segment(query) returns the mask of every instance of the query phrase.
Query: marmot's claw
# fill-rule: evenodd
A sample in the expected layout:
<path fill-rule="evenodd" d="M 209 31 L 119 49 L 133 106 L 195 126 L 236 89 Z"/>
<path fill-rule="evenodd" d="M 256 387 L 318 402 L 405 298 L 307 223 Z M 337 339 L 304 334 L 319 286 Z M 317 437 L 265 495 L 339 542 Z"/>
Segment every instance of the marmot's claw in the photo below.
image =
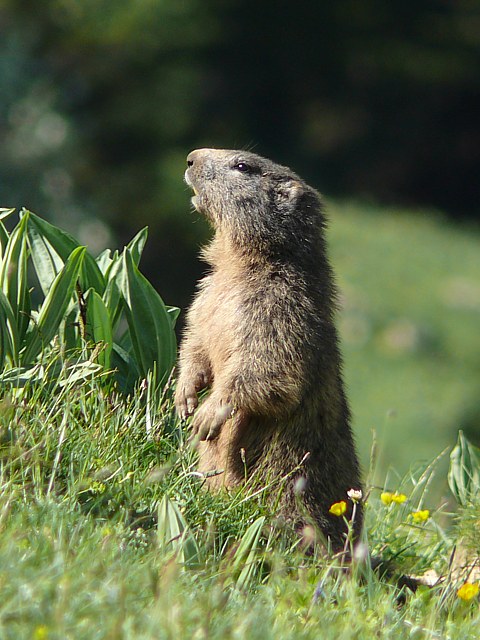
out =
<path fill-rule="evenodd" d="M 196 395 L 194 396 L 196 397 L 188 397 L 186 400 L 186 407 L 187 415 L 192 415 L 197 407 L 198 405 L 198 399 Z"/>
<path fill-rule="evenodd" d="M 205 418 L 202 424 L 196 427 L 194 427 L 196 432 L 195 434 L 199 441 L 211 441 L 215 439 L 219 436 L 223 422 L 221 423 L 215 422 L 214 424 L 205 417 Z"/>
<path fill-rule="evenodd" d="M 199 441 L 198 434 L 194 433 L 193 433 L 188 437 L 187 442 L 187 444 L 191 446 L 195 447 L 197 446 Z"/>
<path fill-rule="evenodd" d="M 223 424 L 224 423 L 220 424 L 211 425 L 207 432 L 205 436 L 200 438 L 202 440 L 211 441 L 215 439 L 219 436 Z"/>
<path fill-rule="evenodd" d="M 195 412 L 198 405 L 198 401 L 197 394 L 193 385 L 186 385 L 178 384 L 175 396 L 175 404 L 177 413 L 181 420 L 184 421 Z"/>
<path fill-rule="evenodd" d="M 229 404 L 223 404 L 219 405 L 207 399 L 196 413 L 192 422 L 192 433 L 201 441 L 212 441 L 218 437 L 223 426 L 227 420 L 233 416 L 233 407 Z"/>
<path fill-rule="evenodd" d="M 189 416 L 193 415 L 198 406 L 198 398 L 197 393 L 201 390 L 208 386 L 209 380 L 207 372 L 202 370 L 195 375 L 178 379 L 175 397 L 175 404 L 177 413 L 182 421 L 186 420 Z M 186 378 L 188 382 L 183 382 Z"/>

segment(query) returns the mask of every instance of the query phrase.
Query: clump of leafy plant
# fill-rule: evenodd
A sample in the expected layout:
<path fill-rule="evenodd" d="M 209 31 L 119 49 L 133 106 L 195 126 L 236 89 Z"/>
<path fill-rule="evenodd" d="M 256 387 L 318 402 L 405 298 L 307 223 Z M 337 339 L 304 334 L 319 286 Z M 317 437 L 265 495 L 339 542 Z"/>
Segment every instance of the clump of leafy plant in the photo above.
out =
<path fill-rule="evenodd" d="M 469 442 L 461 430 L 456 445 L 452 450 L 450 457 L 450 467 L 448 476 L 449 486 L 459 506 L 456 521 L 456 529 L 461 545 L 459 555 L 465 556 L 461 559 L 467 572 L 473 570 L 476 578 L 480 580 L 480 565 L 479 561 L 480 549 L 480 450 Z"/>
<path fill-rule="evenodd" d="M 156 385 L 165 384 L 173 367 L 176 353 L 174 325 L 179 309 L 166 306 L 151 284 L 140 272 L 138 266 L 147 237 L 147 228 L 141 230 L 121 252 L 106 250 L 95 258 L 69 234 L 29 211 L 21 210 L 18 222 L 10 233 L 4 220 L 13 214 L 13 210 L 2 209 L 0 213 L 0 359 L 1 381 L 43 378 L 52 343 L 58 343 L 64 355 L 84 353 L 85 375 L 100 367 L 114 371 L 116 381 L 123 391 L 130 392 L 138 379 L 147 377 L 148 371 L 153 371 Z"/>

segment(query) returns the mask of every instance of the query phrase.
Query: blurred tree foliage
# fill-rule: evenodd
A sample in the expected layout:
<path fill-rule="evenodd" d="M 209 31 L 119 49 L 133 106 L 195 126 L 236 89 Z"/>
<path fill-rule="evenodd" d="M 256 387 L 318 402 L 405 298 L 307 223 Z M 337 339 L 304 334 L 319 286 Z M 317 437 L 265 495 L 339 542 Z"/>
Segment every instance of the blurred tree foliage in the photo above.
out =
<path fill-rule="evenodd" d="M 101 249 L 108 243 L 110 228 L 119 242 L 128 239 L 143 224 L 150 225 L 150 251 L 143 266 L 168 302 L 186 305 L 185 281 L 192 283 L 200 270 L 192 249 L 207 235 L 203 223 L 194 224 L 188 215 L 189 195 L 181 180 L 186 152 L 199 145 L 251 148 L 294 167 L 315 185 L 329 193 L 373 196 L 379 200 L 426 204 L 444 208 L 453 216 L 478 214 L 480 127 L 480 6 L 477 0 L 423 1 L 340 0 L 336 2 L 221 0 L 42 0 L 0 0 L 0 140 L 0 206 L 24 205 L 56 220 Z"/>

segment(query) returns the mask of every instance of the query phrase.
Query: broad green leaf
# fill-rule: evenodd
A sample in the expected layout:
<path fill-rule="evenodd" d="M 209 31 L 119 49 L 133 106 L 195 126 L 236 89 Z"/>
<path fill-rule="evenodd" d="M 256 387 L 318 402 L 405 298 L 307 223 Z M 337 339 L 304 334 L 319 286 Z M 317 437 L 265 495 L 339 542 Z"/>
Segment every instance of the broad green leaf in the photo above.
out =
<path fill-rule="evenodd" d="M 8 242 L 9 236 L 7 231 L 3 223 L 0 220 L 0 260 L 2 260 L 2 257 L 6 246 Z"/>
<path fill-rule="evenodd" d="M 20 341 L 23 342 L 26 333 L 30 324 L 31 308 L 31 303 L 28 268 L 28 256 L 27 237 L 25 232 L 23 238 L 18 263 L 17 315 L 17 325 L 18 325 Z"/>
<path fill-rule="evenodd" d="M 32 257 L 34 264 L 44 295 L 46 295 L 56 275 L 74 249 L 79 248 L 79 244 L 71 235 L 30 212 L 30 217 L 28 227 L 28 234 Z M 81 287 L 83 291 L 93 288 L 102 296 L 105 288 L 105 280 L 99 267 L 92 256 L 87 251 L 84 258 L 80 278 Z"/>
<path fill-rule="evenodd" d="M 125 249 L 130 251 L 134 264 L 138 267 L 143 251 L 144 247 L 148 237 L 148 227 L 143 227 L 134 237 L 127 245 Z"/>
<path fill-rule="evenodd" d="M 3 225 L 3 220 L 10 216 L 16 210 L 13 208 L 0 208 L 0 261 L 2 258 L 3 252 L 8 242 L 9 236 L 8 232 L 4 224 Z"/>
<path fill-rule="evenodd" d="M 47 238 L 42 235 L 34 225 L 28 225 L 28 239 L 32 260 L 39 283 L 44 295 L 47 295 L 54 280 L 57 275 L 64 266 L 64 262 Z M 24 215 L 33 215 L 29 212 L 25 212 Z"/>
<path fill-rule="evenodd" d="M 107 271 L 107 284 L 103 296 L 103 300 L 108 311 L 113 332 L 115 330 L 120 319 L 123 306 L 122 289 L 123 291 L 123 283 L 125 276 L 122 258 L 117 258 L 113 260 Z"/>
<path fill-rule="evenodd" d="M 112 257 L 108 258 L 110 261 L 105 271 L 106 286 L 103 298 L 109 313 L 111 322 L 112 330 L 114 332 L 120 319 L 123 307 L 123 298 L 122 293 L 124 285 L 125 273 L 123 257 L 118 255 L 118 251 L 115 251 Z M 137 267 L 148 235 L 148 229 L 144 228 L 129 242 L 124 251 L 130 250 L 134 263 Z M 107 258 L 103 257 L 102 271 L 107 262 Z"/>
<path fill-rule="evenodd" d="M 58 331 L 71 299 L 75 292 L 75 288 L 86 251 L 85 247 L 79 247 L 71 253 L 62 270 L 57 274 L 45 299 L 40 309 L 36 323 L 30 329 L 26 336 L 27 345 L 21 359 L 24 364 L 30 364 L 38 355 L 44 346 L 48 345 Z"/>
<path fill-rule="evenodd" d="M 103 275 L 105 277 L 109 267 L 113 262 L 111 255 L 111 249 L 106 249 L 98 255 L 95 259 L 95 261 Z"/>
<path fill-rule="evenodd" d="M 122 294 L 125 276 L 124 263 L 122 256 L 119 256 L 118 251 L 115 251 L 105 271 L 105 278 L 107 282 L 103 299 L 110 315 L 112 329 L 114 332 L 121 316 L 123 299 Z M 144 228 L 129 242 L 124 251 L 130 250 L 134 264 L 138 266 L 139 262 L 148 234 L 148 229 Z M 106 262 L 104 257 L 104 265 Z"/>
<path fill-rule="evenodd" d="M 7 244 L 9 236 L 8 232 L 4 224 L 3 225 L 3 220 L 12 214 L 16 209 L 12 209 L 0 208 L 0 261 L 3 254 L 4 249 Z"/>
<path fill-rule="evenodd" d="M 233 558 L 232 567 L 234 575 L 238 575 L 235 582 L 235 588 L 240 590 L 247 589 L 255 573 L 256 568 L 261 560 L 258 556 L 258 545 L 265 521 L 265 517 L 261 516 L 251 524 L 243 536 Z"/>
<path fill-rule="evenodd" d="M 127 329 L 119 339 L 117 343 L 120 347 L 126 351 L 131 354 L 133 354 L 133 348 L 131 336 L 129 331 L 128 328 Z"/>
<path fill-rule="evenodd" d="M 125 308 L 132 344 L 141 374 L 145 377 L 155 361 L 157 365 L 157 383 L 164 382 L 170 373 L 175 361 L 176 353 L 176 339 L 166 307 L 159 295 L 145 277 L 140 273 L 133 260 L 130 250 L 126 249 L 123 255 L 124 275 L 122 292 L 125 302 Z"/>
<path fill-rule="evenodd" d="M 26 227 L 28 220 L 27 214 L 20 221 L 12 232 L 6 245 L 0 270 L 0 286 L 7 297 L 9 301 L 16 320 L 20 342 L 25 333 L 29 323 L 30 310 L 30 299 L 28 285 L 27 262 L 27 246 Z"/>
<path fill-rule="evenodd" d="M 111 368 L 116 370 L 115 378 L 122 392 L 128 394 L 132 392 L 136 383 L 141 376 L 136 363 L 135 359 L 132 355 L 131 351 L 118 343 L 114 343 L 111 355 Z"/>
<path fill-rule="evenodd" d="M 189 568 L 198 567 L 200 563 L 200 551 L 196 541 L 177 505 L 165 494 L 158 508 L 157 538 L 160 551 L 166 554 L 174 553 L 177 561 Z"/>
<path fill-rule="evenodd" d="M 18 365 L 19 345 L 20 345 L 17 326 L 14 313 L 8 299 L 0 288 L 0 368 L 4 368 L 6 360 L 13 366 Z"/>
<path fill-rule="evenodd" d="M 62 346 L 65 351 L 72 351 L 76 349 L 80 349 L 82 346 L 82 342 L 79 327 L 79 312 L 78 299 L 72 299 L 72 300 L 66 310 L 60 326 L 60 339 L 62 342 Z"/>
<path fill-rule="evenodd" d="M 107 283 L 115 280 L 122 262 L 122 256 L 119 256 L 118 251 L 115 251 L 112 257 L 108 253 L 108 257 L 104 256 L 105 252 L 99 256 L 98 255 L 97 261 L 101 267 L 106 279 Z M 124 253 L 127 248 L 131 252 L 134 264 L 138 266 L 148 235 L 148 229 L 146 226 L 136 234 L 124 249 Z"/>
<path fill-rule="evenodd" d="M 180 313 L 180 308 L 171 306 L 166 306 L 167 312 L 169 315 L 172 324 L 172 328 L 174 328 L 177 320 Z"/>
<path fill-rule="evenodd" d="M 480 489 L 480 450 L 472 445 L 464 435 L 462 431 L 459 431 L 457 443 L 453 449 L 450 456 L 450 466 L 448 474 L 448 482 L 451 490 L 458 503 L 463 506 L 467 506 L 478 493 Z"/>
<path fill-rule="evenodd" d="M 108 284 L 110 277 L 110 273 L 114 266 L 120 262 L 121 262 L 121 258 L 119 254 L 118 250 L 115 250 L 112 255 L 108 249 L 108 257 L 104 254 L 107 252 L 104 252 L 97 257 L 97 261 L 104 274 L 105 280 Z"/>
<path fill-rule="evenodd" d="M 107 308 L 101 297 L 95 290 L 91 289 L 86 297 L 87 307 L 87 331 L 88 335 L 95 343 L 100 345 L 102 349 L 98 357 L 98 362 L 105 368 L 110 368 L 111 355 L 113 342 L 111 322 Z"/>
<path fill-rule="evenodd" d="M 13 213 L 14 213 L 15 209 L 16 208 L 0 208 L 0 220 L 4 220 L 5 219 Z"/>
<path fill-rule="evenodd" d="M 3 223 L 3 220 L 10 216 L 16 210 L 13 208 L 0 208 L 0 261 L 2 258 L 3 252 L 8 242 L 9 235 L 5 226 Z"/>

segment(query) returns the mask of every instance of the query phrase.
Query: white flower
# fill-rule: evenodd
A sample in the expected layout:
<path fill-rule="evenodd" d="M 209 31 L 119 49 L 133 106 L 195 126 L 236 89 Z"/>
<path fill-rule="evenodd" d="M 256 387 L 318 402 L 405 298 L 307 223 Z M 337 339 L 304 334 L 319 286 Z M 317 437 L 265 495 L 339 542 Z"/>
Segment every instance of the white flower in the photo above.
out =
<path fill-rule="evenodd" d="M 358 502 L 362 499 L 363 495 L 362 491 L 358 489 L 353 489 L 353 488 L 348 491 L 347 492 L 347 496 L 354 502 Z"/>

